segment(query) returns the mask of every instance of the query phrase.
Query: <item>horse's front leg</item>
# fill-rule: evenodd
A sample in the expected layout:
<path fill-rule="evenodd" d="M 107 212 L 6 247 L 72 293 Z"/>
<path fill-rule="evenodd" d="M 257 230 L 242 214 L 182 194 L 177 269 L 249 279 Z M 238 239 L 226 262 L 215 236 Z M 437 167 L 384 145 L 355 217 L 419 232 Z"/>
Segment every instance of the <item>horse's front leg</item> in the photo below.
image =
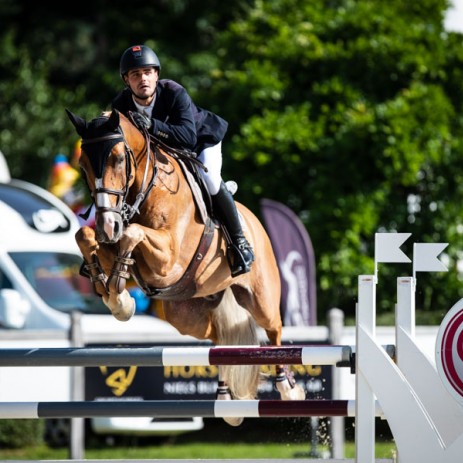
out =
<path fill-rule="evenodd" d="M 100 261 L 100 255 L 104 264 L 108 263 L 107 267 L 114 258 L 109 249 L 104 246 L 100 246 L 96 239 L 95 230 L 84 225 L 76 234 L 75 238 L 84 259 L 84 268 L 92 282 L 96 291 L 102 298 L 106 306 L 108 307 L 115 318 L 121 321 L 126 321 L 130 319 L 135 311 L 135 302 L 126 289 L 123 289 L 120 293 L 116 293 L 108 289 L 108 277 Z"/>
<path fill-rule="evenodd" d="M 84 259 L 84 263 L 81 272 L 84 275 L 89 277 L 97 294 L 103 297 L 107 297 L 108 293 L 106 289 L 107 276 L 102 267 L 98 256 L 99 246 L 95 236 L 95 232 L 91 227 L 85 226 L 78 230 L 75 236 L 76 241 Z"/>
<path fill-rule="evenodd" d="M 170 235 L 165 232 L 152 230 L 137 224 L 131 224 L 126 228 L 117 244 L 118 248 L 117 254 L 114 258 L 112 268 L 106 284 L 106 288 L 114 307 L 118 306 L 117 310 L 124 313 L 124 316 L 129 318 L 133 315 L 135 308 L 135 304 L 133 298 L 127 299 L 126 282 L 131 277 L 130 268 L 136 261 L 131 257 L 134 249 L 138 246 L 144 262 L 138 262 L 137 266 L 146 266 L 146 262 L 151 263 L 150 268 L 152 272 L 162 276 L 170 271 L 172 264 L 171 244 Z"/>
<path fill-rule="evenodd" d="M 166 281 L 166 285 L 170 284 L 182 275 L 184 270 L 180 269 L 180 272 L 173 269 L 178 259 L 178 246 L 175 245 L 172 235 L 165 230 L 154 230 L 138 224 L 131 224 L 124 231 L 118 243 L 118 251 L 107 285 L 109 291 L 121 292 L 124 289 L 126 281 L 130 276 L 130 268 L 136 261 L 131 257 L 132 253 L 136 247 L 137 267 L 141 274 L 149 275 L 149 277 L 159 280 L 168 277 L 173 281 Z"/>

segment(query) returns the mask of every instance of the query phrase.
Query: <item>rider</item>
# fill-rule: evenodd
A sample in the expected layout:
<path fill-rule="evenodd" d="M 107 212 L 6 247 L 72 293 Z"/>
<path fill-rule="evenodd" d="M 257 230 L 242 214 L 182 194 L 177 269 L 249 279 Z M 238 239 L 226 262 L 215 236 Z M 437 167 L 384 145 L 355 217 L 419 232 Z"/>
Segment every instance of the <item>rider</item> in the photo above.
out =
<path fill-rule="evenodd" d="M 166 79 L 159 80 L 161 65 L 157 56 L 152 49 L 144 45 L 136 45 L 125 50 L 120 59 L 120 74 L 126 86 L 112 101 L 112 108 L 126 115 L 132 110 L 134 121 L 138 128 L 146 128 L 150 133 L 170 146 L 195 151 L 208 172 L 201 170 L 206 185 L 211 196 L 214 213 L 225 229 L 229 254 L 229 260 L 232 277 L 249 271 L 254 258 L 252 247 L 244 236 L 238 212 L 233 198 L 221 177 L 222 157 L 221 145 L 229 124 L 216 114 L 196 106 L 187 92 L 181 85 L 174 81 Z"/>

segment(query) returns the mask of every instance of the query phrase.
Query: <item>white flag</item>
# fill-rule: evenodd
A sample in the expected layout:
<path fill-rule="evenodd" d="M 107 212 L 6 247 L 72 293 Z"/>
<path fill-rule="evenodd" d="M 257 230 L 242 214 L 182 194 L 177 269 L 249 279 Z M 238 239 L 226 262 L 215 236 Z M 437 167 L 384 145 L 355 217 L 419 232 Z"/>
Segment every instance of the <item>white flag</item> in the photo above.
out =
<path fill-rule="evenodd" d="M 386 263 L 408 263 L 412 261 L 400 250 L 400 247 L 412 233 L 375 233 L 375 263 L 381 262 Z"/>
<path fill-rule="evenodd" d="M 414 272 L 421 271 L 421 272 L 448 271 L 447 267 L 438 259 L 439 254 L 448 246 L 448 243 L 414 243 L 413 268 Z"/>

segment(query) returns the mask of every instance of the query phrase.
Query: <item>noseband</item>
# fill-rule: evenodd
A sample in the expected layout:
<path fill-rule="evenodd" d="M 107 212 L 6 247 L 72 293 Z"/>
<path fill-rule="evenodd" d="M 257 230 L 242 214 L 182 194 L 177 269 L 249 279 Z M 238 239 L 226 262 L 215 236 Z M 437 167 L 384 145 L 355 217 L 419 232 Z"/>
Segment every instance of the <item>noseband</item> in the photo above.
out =
<path fill-rule="evenodd" d="M 116 189 L 106 188 L 103 186 L 96 188 L 92 194 L 92 203 L 87 211 L 81 215 L 84 219 L 87 219 L 94 204 L 98 213 L 113 212 L 120 215 L 124 224 L 128 225 L 134 216 L 140 213 L 139 208 L 154 185 L 156 180 L 157 175 L 156 156 L 152 156 L 149 139 L 145 134 L 145 142 L 147 148 L 145 169 L 143 178 L 139 192 L 133 205 L 127 204 L 127 197 L 130 189 L 129 182 L 132 177 L 132 159 L 136 170 L 138 166 L 135 154 L 127 142 L 121 129 L 119 126 L 119 133 L 114 133 L 89 139 L 82 139 L 82 148 L 87 145 L 117 140 L 112 146 L 118 142 L 123 142 L 125 147 L 126 177 L 126 183 L 123 189 Z M 100 193 L 115 195 L 118 198 L 116 207 L 97 206 L 95 195 Z M 146 186 L 149 166 L 152 161 L 153 167 L 152 177 Z M 109 154 L 103 160 L 101 164 L 101 179 Z M 89 157 L 95 172 L 96 161 L 92 162 L 90 155 Z M 98 155 L 103 157 L 104 153 L 99 152 Z"/>

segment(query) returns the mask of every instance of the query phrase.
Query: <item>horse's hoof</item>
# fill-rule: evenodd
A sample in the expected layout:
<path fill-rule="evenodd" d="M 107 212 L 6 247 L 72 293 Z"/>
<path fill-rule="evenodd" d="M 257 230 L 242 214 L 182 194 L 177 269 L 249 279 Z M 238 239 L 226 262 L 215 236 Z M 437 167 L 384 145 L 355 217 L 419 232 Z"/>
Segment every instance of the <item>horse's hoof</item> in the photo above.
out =
<path fill-rule="evenodd" d="M 296 384 L 295 383 L 292 387 L 287 377 L 282 380 L 276 382 L 276 387 L 280 394 L 282 400 L 305 400 L 305 393 L 303 389 L 300 385 Z"/>
<path fill-rule="evenodd" d="M 135 301 L 125 289 L 119 296 L 118 294 L 114 305 L 108 305 L 113 315 L 117 320 L 122 321 L 127 321 L 131 319 L 135 312 L 136 308 Z"/>
<path fill-rule="evenodd" d="M 114 317 L 118 320 L 121 321 L 127 321 L 131 319 L 135 313 L 136 306 L 135 304 L 135 300 L 132 298 L 130 298 L 130 303 L 129 307 L 125 306 L 120 310 L 117 312 L 113 312 Z"/>
<path fill-rule="evenodd" d="M 235 427 L 239 426 L 243 423 L 244 419 L 245 418 L 239 417 L 223 417 L 224 421 L 231 426 Z"/>
<path fill-rule="evenodd" d="M 232 400 L 232 395 L 231 397 L 230 389 L 226 386 L 220 386 L 217 388 L 216 399 L 220 401 L 223 400 L 229 401 Z M 234 427 L 241 425 L 245 418 L 241 417 L 223 417 L 224 421 L 228 424 Z"/>
<path fill-rule="evenodd" d="M 289 393 L 289 400 L 305 400 L 306 396 L 305 392 L 304 392 L 303 388 L 298 385 L 296 385 Z"/>

